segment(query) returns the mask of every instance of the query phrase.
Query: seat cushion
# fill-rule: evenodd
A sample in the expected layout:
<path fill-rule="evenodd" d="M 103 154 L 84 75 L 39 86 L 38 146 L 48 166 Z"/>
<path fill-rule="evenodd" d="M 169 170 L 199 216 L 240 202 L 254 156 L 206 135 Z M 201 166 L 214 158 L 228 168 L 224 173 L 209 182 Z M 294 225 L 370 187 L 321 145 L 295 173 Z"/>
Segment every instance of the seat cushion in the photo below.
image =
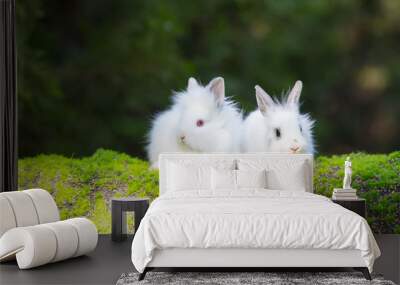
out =
<path fill-rule="evenodd" d="M 14 192 L 5 192 L 1 193 L 2 197 L 7 199 L 11 207 L 16 224 L 17 227 L 24 227 L 28 226 L 37 225 L 39 222 L 38 216 L 36 211 L 35 206 L 30 196 L 22 191 L 16 191 Z"/>
<path fill-rule="evenodd" d="M 42 225 L 49 228 L 55 236 L 57 243 L 57 249 L 55 255 L 51 261 L 54 262 L 62 260 L 69 258 L 73 256 L 77 253 L 79 246 L 79 240 L 78 233 L 72 225 L 66 222 L 57 222 L 53 223 L 50 223 Z"/>
<path fill-rule="evenodd" d="M 98 241 L 98 235 L 96 226 L 89 220 L 85 218 L 72 218 L 74 219 L 65 220 L 65 222 L 73 226 L 78 234 L 78 246 L 74 256 L 79 256 L 87 253 L 95 249 Z"/>
<path fill-rule="evenodd" d="M 33 202 L 38 216 L 39 224 L 49 223 L 59 221 L 60 217 L 59 216 L 59 212 L 56 204 L 53 198 L 49 192 L 45 190 L 41 189 L 29 189 L 30 190 L 21 191 L 29 195 Z"/>
<path fill-rule="evenodd" d="M 59 221 L 59 212 L 55 202 L 50 193 L 42 189 L 31 189 L 29 190 L 0 193 L 0 213 L 2 218 L 0 220 L 0 237 L 7 231 L 15 227 L 23 227 Z"/>
<path fill-rule="evenodd" d="M 1 195 L 0 196 L 0 237 L 6 232 L 11 229 L 16 227 L 16 221 L 13 210 L 9 201 L 7 198 Z"/>
<path fill-rule="evenodd" d="M 0 239 L 0 261 L 8 260 L 16 257 L 18 265 L 20 269 L 26 269 L 39 266 L 47 263 L 54 262 L 85 254 L 95 249 L 98 237 L 97 231 L 95 226 L 90 220 L 83 218 L 76 218 L 52 223 L 25 227 L 19 227 L 8 230 Z"/>

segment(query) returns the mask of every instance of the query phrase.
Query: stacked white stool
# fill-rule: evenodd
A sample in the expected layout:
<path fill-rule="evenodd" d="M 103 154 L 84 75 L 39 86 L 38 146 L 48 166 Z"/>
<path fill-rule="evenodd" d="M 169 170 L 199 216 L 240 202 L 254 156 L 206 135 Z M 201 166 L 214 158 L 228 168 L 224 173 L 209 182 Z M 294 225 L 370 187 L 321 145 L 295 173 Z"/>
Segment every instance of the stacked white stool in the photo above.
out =
<path fill-rule="evenodd" d="M 48 192 L 42 189 L 30 189 L 30 190 L 0 193 L 0 262 L 16 258 L 18 265 L 20 269 L 26 269 L 83 255 L 95 249 L 97 244 L 98 236 L 97 230 L 94 224 L 89 220 L 85 218 L 76 218 L 60 221 L 59 212 L 54 200 Z"/>

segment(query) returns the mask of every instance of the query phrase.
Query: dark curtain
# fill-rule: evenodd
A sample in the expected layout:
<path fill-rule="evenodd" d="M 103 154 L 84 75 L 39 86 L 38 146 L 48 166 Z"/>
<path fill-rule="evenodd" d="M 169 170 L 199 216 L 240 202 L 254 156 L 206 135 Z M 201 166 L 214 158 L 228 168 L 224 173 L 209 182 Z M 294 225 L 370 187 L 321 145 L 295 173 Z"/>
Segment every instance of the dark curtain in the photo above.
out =
<path fill-rule="evenodd" d="M 1 9 L 0 22 L 0 131 L 1 135 L 0 146 L 0 191 L 13 191 L 17 190 L 17 112 L 16 79 L 16 55 L 15 32 L 15 0 L 0 0 Z"/>

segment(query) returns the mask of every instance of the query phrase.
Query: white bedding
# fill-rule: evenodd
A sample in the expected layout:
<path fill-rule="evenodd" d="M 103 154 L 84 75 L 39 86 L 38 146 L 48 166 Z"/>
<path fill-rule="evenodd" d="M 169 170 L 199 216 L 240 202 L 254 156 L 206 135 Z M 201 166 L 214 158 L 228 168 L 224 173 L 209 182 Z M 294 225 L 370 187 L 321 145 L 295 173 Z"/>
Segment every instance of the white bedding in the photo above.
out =
<path fill-rule="evenodd" d="M 211 196 L 200 196 L 195 192 L 185 191 L 185 194 L 167 193 L 156 199 L 152 204 L 142 221 L 134 238 L 132 246 L 132 261 L 136 269 L 141 273 L 152 258 L 155 249 L 176 248 L 259 248 L 320 249 L 358 249 L 371 273 L 374 261 L 379 256 L 380 252 L 369 226 L 365 220 L 357 214 L 345 209 L 322 196 L 310 193 L 297 191 L 259 190 L 250 189 L 221 194 L 219 197 Z"/>

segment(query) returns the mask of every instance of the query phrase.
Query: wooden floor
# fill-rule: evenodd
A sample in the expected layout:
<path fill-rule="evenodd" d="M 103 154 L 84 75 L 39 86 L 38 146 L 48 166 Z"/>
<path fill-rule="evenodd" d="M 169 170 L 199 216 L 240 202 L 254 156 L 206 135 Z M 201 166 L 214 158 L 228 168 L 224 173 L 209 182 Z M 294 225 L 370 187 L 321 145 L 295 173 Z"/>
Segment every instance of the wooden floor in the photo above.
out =
<path fill-rule="evenodd" d="M 17 266 L 16 262 L 0 263 L 0 285 L 29 284 L 111 284 L 115 284 L 122 273 L 135 271 L 130 258 L 130 250 L 132 237 L 123 242 L 112 242 L 110 236 L 106 235 L 100 235 L 98 245 L 95 251 L 88 255 L 28 270 L 19 270 Z M 400 236 L 390 235 L 376 236 L 377 241 L 382 252 L 383 256 L 376 261 L 374 271 L 378 273 L 383 274 L 386 279 L 392 280 L 396 283 L 399 283 L 400 265 L 399 259 L 400 253 Z M 305 271 L 314 271 L 311 269 Z"/>

